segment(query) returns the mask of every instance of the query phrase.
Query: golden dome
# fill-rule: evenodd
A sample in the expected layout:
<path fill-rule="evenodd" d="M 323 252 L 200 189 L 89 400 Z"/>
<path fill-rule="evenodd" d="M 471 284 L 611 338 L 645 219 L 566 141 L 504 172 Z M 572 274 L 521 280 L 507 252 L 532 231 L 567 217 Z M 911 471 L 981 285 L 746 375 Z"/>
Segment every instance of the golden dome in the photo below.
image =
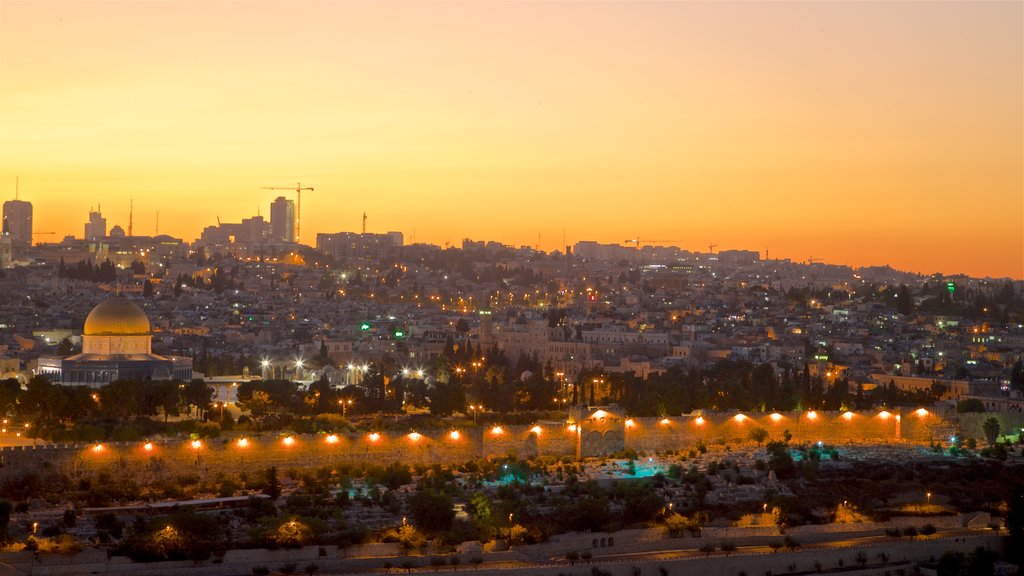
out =
<path fill-rule="evenodd" d="M 148 335 L 150 331 L 150 324 L 146 315 L 140 307 L 123 296 L 116 295 L 103 300 L 90 312 L 85 321 L 83 335 L 102 335 L 106 336 L 117 335 Z"/>

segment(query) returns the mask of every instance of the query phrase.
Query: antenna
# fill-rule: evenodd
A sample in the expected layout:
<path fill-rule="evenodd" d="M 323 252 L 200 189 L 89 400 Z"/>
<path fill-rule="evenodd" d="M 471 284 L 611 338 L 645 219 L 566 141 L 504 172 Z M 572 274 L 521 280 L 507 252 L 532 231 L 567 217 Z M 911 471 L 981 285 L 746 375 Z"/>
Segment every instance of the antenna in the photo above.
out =
<path fill-rule="evenodd" d="M 365 235 L 366 233 L 366 229 L 367 215 L 364 211 L 362 219 L 362 234 Z"/>

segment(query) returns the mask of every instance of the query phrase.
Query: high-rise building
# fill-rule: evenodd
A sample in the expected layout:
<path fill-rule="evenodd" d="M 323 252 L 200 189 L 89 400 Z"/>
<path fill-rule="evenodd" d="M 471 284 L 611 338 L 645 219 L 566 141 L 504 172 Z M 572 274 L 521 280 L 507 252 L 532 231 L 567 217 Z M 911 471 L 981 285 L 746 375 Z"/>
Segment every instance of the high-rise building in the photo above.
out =
<path fill-rule="evenodd" d="M 84 236 L 86 241 L 95 241 L 104 239 L 107 233 L 106 220 L 98 209 L 93 212 L 90 208 L 89 219 L 85 226 Z"/>
<path fill-rule="evenodd" d="M 3 203 L 3 210 L 2 233 L 9 235 L 12 245 L 17 248 L 30 246 L 32 242 L 32 224 L 33 210 L 30 202 L 15 200 L 11 200 Z"/>
<path fill-rule="evenodd" d="M 295 202 L 282 196 L 275 199 L 271 205 L 270 214 L 272 240 L 282 242 L 295 242 Z"/>

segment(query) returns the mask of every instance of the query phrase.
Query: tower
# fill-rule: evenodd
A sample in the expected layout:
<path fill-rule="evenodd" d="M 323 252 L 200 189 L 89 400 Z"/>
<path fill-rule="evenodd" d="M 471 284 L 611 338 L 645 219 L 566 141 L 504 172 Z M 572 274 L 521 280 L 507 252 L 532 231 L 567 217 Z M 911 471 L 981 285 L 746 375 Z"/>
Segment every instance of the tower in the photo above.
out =
<path fill-rule="evenodd" d="M 106 219 L 103 217 L 99 207 L 94 211 L 90 209 L 88 222 L 85 224 L 84 237 L 86 241 L 94 241 L 101 240 L 106 237 L 107 232 L 106 223 Z"/>
<path fill-rule="evenodd" d="M 11 243 L 14 248 L 31 246 L 32 240 L 32 227 L 33 209 L 31 203 L 19 200 L 12 200 L 3 203 L 2 228 L 2 233 L 10 236 Z"/>
<path fill-rule="evenodd" d="M 285 242 L 291 243 L 295 241 L 295 206 L 294 201 L 289 200 L 282 196 L 275 199 L 271 205 L 271 236 L 274 241 Z"/>

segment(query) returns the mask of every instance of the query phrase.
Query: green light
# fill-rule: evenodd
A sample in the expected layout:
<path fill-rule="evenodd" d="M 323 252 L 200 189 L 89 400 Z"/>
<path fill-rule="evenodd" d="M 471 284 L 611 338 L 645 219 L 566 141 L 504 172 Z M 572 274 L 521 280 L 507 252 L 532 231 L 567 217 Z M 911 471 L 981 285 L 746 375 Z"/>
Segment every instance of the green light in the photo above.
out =
<path fill-rule="evenodd" d="M 946 286 L 951 295 L 952 294 L 953 294 L 955 290 L 955 283 L 953 282 L 947 282 Z"/>
<path fill-rule="evenodd" d="M 404 337 L 404 332 L 400 330 L 398 330 L 394 332 L 394 336 L 397 338 L 401 338 Z"/>
<path fill-rule="evenodd" d="M 360 328 L 362 331 L 366 331 L 370 329 L 371 327 L 370 323 L 366 322 L 365 322 L 361 324 Z"/>

